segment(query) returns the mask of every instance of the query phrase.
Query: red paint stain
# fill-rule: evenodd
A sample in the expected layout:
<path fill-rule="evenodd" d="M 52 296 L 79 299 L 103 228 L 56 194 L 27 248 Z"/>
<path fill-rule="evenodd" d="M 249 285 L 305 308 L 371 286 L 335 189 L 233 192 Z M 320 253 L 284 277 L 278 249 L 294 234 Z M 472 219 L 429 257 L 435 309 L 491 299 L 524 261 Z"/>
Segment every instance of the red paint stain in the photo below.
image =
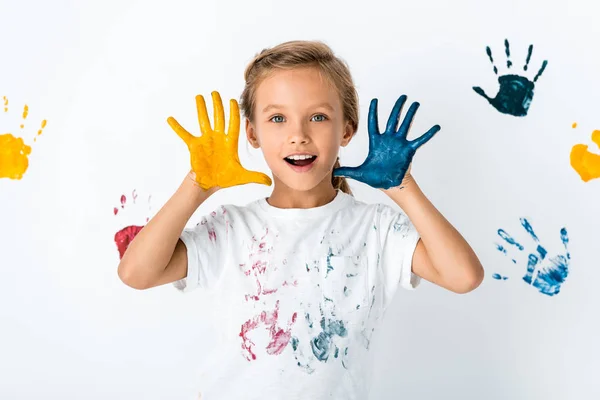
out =
<path fill-rule="evenodd" d="M 120 259 L 122 258 L 129 245 L 133 240 L 138 233 L 142 230 L 143 226 L 130 225 L 122 229 L 116 233 L 114 239 L 118 249 Z"/>
<path fill-rule="evenodd" d="M 248 361 L 256 360 L 256 355 L 253 351 L 254 342 L 248 337 L 248 333 L 256 329 L 260 326 L 264 326 L 269 332 L 271 339 L 266 348 L 267 353 L 271 355 L 277 355 L 281 354 L 291 339 L 291 327 L 296 321 L 298 313 L 294 313 L 291 320 L 287 325 L 286 329 L 278 327 L 279 309 L 279 301 L 276 301 L 275 308 L 272 312 L 263 311 L 258 315 L 242 324 L 241 331 L 239 335 L 242 339 L 242 348 Z"/>
<path fill-rule="evenodd" d="M 116 232 L 114 236 L 114 240 L 118 250 L 120 259 L 122 258 L 130 244 L 138 233 L 139 233 L 145 225 L 129 225 Z M 127 197 L 123 193 L 120 197 L 120 207 L 113 207 L 113 214 L 116 215 L 119 213 L 120 209 L 125 209 L 127 202 Z M 134 204 L 138 196 L 135 188 L 132 193 L 132 197 Z M 146 217 L 145 221 L 148 222 L 149 221 L 149 217 Z M 148 198 L 148 203 L 150 203 L 151 195 Z"/>

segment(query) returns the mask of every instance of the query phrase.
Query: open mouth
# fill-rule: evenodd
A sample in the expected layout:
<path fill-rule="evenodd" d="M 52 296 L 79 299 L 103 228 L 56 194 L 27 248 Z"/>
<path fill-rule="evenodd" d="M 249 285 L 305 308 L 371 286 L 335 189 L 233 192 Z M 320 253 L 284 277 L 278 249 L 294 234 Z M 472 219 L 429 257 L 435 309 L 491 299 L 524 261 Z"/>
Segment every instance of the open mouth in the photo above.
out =
<path fill-rule="evenodd" d="M 284 158 L 285 161 L 292 165 L 299 166 L 304 166 L 308 165 L 312 163 L 316 160 L 317 156 L 305 156 L 307 157 L 295 159 L 288 157 Z"/>

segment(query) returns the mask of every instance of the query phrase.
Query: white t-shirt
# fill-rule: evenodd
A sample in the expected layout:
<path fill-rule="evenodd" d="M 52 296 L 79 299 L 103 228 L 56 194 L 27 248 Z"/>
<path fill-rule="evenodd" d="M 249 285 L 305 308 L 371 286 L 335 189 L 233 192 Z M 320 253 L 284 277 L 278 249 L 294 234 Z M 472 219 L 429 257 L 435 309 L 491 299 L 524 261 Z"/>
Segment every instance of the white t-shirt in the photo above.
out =
<path fill-rule="evenodd" d="M 404 213 L 382 204 L 366 204 L 339 190 L 334 200 L 323 206 L 306 209 L 284 209 L 273 207 L 263 198 L 242 206 L 225 205 L 203 217 L 196 227 L 184 230 L 181 237 L 187 248 L 188 266 L 187 277 L 174 283 L 176 288 L 185 292 L 198 288 L 208 291 L 214 300 L 201 306 L 217 308 L 215 325 L 219 339 L 212 353 L 205 358 L 198 386 L 202 400 L 279 399 L 367 399 L 372 369 L 369 349 L 372 336 L 399 285 L 411 290 L 419 284 L 419 278 L 411 272 L 412 257 L 420 235 Z"/>

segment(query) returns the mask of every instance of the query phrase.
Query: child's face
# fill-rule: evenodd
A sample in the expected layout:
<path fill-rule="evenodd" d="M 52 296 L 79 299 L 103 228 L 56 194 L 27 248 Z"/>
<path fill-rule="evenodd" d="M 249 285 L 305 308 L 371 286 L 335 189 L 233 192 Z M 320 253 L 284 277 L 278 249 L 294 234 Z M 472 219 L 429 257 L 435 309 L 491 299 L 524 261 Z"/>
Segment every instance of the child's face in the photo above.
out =
<path fill-rule="evenodd" d="M 253 123 L 246 120 L 246 130 L 248 139 L 255 149 L 261 147 L 266 160 L 274 176 L 275 183 L 283 183 L 291 189 L 302 191 L 310 190 L 321 184 L 331 183 L 331 172 L 341 146 L 347 146 L 353 134 L 350 123 L 344 120 L 341 100 L 336 90 L 316 68 L 299 68 L 291 70 L 278 70 L 269 75 L 257 88 Z M 285 160 L 287 156 L 299 152 L 317 156 L 306 171 L 299 171 Z"/>

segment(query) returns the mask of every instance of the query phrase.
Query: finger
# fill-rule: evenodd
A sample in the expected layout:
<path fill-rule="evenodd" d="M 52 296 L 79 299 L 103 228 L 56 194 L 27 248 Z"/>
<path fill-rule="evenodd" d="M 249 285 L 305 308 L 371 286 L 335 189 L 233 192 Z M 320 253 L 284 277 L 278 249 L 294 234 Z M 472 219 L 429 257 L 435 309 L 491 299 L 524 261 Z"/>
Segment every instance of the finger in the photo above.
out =
<path fill-rule="evenodd" d="M 225 125 L 225 120 L 223 104 L 220 95 L 217 91 L 212 92 L 213 107 L 214 119 L 213 117 L 214 125 L 214 131 L 224 133 Z"/>
<path fill-rule="evenodd" d="M 473 90 L 480 95 L 489 101 L 493 100 L 484 92 L 484 90 L 479 87 L 473 87 Z"/>
<path fill-rule="evenodd" d="M 270 177 L 263 173 L 257 171 L 243 170 L 245 171 L 242 178 L 242 182 L 245 183 L 253 183 L 264 184 L 268 186 L 272 185 L 272 181 Z"/>
<path fill-rule="evenodd" d="M 396 132 L 401 112 L 405 103 L 407 99 L 407 95 L 401 95 L 397 100 L 388 119 L 386 128 L 386 132 Z"/>
<path fill-rule="evenodd" d="M 377 134 L 379 134 L 378 118 L 377 107 L 378 102 L 377 98 L 375 98 L 371 100 L 369 111 L 368 120 L 368 130 L 370 135 Z"/>
<path fill-rule="evenodd" d="M 338 176 L 350 178 L 358 181 L 362 181 L 363 174 L 362 170 L 358 167 L 340 167 L 333 170 L 333 176 Z"/>
<path fill-rule="evenodd" d="M 535 233 L 532 226 L 529 221 L 525 218 L 521 217 L 520 220 L 521 224 L 526 231 L 527 231 L 534 241 L 538 243 L 540 242 L 538 237 Z"/>
<path fill-rule="evenodd" d="M 511 236 L 505 231 L 502 229 L 498 229 L 497 234 L 506 242 L 518 248 L 518 250 L 522 251 L 524 250 L 524 246 L 519 243 Z"/>
<path fill-rule="evenodd" d="M 201 132 L 203 134 L 207 133 L 211 131 L 210 120 L 209 122 L 208 114 L 204 98 L 202 95 L 197 95 L 196 97 L 197 115 Z"/>
<path fill-rule="evenodd" d="M 412 141 L 411 140 L 412 148 L 417 149 L 424 144 L 430 140 L 435 134 L 441 130 L 441 128 L 439 125 L 435 125 L 426 132 L 426 133 Z"/>
<path fill-rule="evenodd" d="M 416 112 L 420 106 L 421 105 L 417 102 L 413 102 L 410 107 L 398 131 L 398 135 L 404 138 L 408 137 L 407 136 L 413 121 Z"/>
<path fill-rule="evenodd" d="M 561 236 L 561 240 L 566 250 L 568 247 L 568 241 L 569 243 L 568 233 L 565 227 L 563 227 L 560 232 Z M 568 252 L 567 253 L 568 255 Z"/>
<path fill-rule="evenodd" d="M 186 129 L 181 126 L 175 118 L 171 117 L 167 117 L 167 121 L 170 126 L 186 144 L 190 144 L 194 138 L 195 137 L 186 130 Z"/>
<path fill-rule="evenodd" d="M 240 124 L 240 113 L 238 104 L 235 99 L 230 99 L 230 110 L 228 131 L 227 136 L 228 136 L 228 140 L 231 144 L 232 147 L 237 153 L 239 136 Z"/>

